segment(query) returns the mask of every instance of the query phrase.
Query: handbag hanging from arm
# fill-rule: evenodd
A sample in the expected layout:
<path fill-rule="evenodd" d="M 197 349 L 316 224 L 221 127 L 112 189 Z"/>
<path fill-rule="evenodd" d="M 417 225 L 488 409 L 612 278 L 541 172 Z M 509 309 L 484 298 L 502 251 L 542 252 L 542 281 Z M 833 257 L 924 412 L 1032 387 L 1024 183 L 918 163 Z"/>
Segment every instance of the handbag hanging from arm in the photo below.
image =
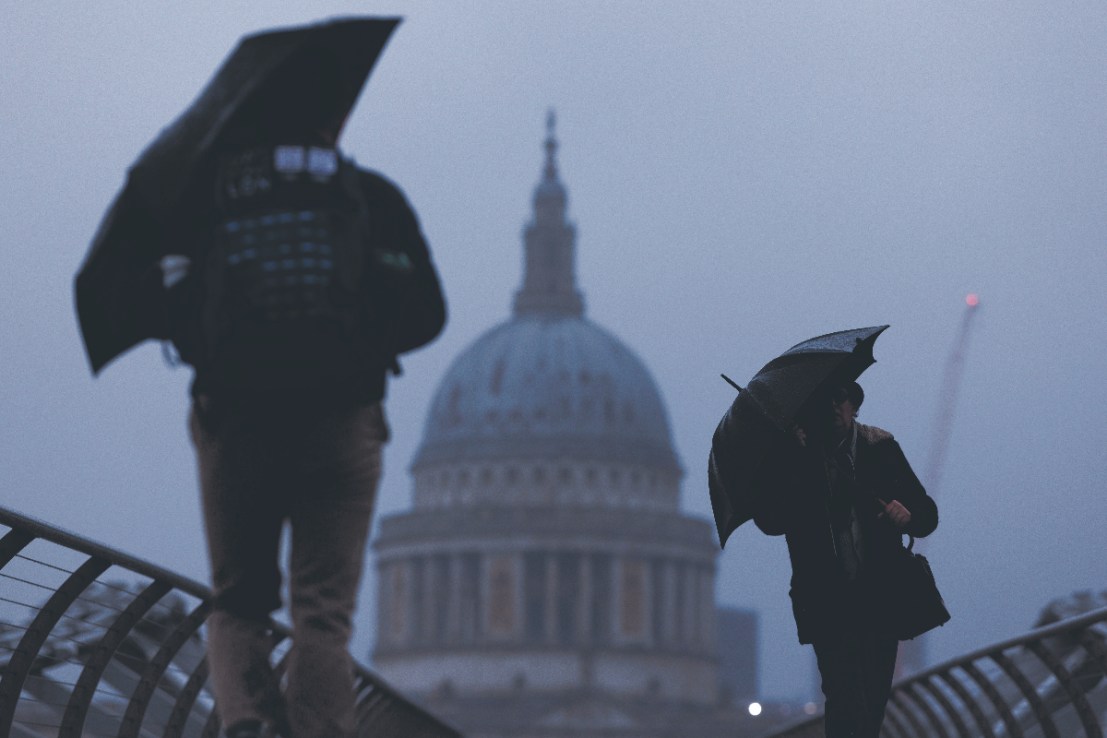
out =
<path fill-rule="evenodd" d="M 948 622 L 951 616 L 937 587 L 929 562 L 922 554 L 912 552 L 915 538 L 911 536 L 907 548 L 899 548 L 888 573 L 889 619 L 898 640 L 910 640 Z"/>

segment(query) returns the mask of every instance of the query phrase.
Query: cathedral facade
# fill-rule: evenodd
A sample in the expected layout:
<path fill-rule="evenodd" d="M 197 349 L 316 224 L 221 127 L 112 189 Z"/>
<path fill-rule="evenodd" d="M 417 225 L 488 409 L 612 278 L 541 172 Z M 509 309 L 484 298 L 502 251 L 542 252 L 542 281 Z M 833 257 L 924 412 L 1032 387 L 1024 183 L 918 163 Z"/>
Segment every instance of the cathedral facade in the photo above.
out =
<path fill-rule="evenodd" d="M 673 448 L 665 405 L 645 365 L 617 337 L 587 318 L 575 274 L 576 231 L 566 216 L 567 193 L 559 178 L 551 115 L 543 173 L 533 195 L 533 215 L 524 232 L 524 274 L 510 318 L 486 332 L 457 357 L 436 390 L 412 467 L 413 509 L 383 519 L 375 543 L 378 571 L 378 636 L 372 661 L 386 679 L 470 736 L 711 735 L 725 726 L 734 731 L 734 709 L 720 708 L 714 591 L 717 549 L 709 523 L 682 514 L 679 504 L 682 468 Z"/>

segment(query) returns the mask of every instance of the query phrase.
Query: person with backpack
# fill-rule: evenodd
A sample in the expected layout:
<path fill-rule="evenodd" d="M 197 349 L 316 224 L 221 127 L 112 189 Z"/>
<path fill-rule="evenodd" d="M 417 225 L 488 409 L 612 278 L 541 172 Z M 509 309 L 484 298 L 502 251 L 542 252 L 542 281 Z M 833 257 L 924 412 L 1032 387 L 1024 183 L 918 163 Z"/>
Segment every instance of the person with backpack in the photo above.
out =
<path fill-rule="evenodd" d="M 177 342 L 180 355 L 196 367 L 190 428 L 197 455 L 214 595 L 214 610 L 208 622 L 209 661 L 216 702 L 230 738 L 248 738 L 272 729 L 296 738 L 352 736 L 354 703 L 352 667 L 346 648 L 388 429 L 382 404 L 387 374 L 395 368 L 396 355 L 432 339 L 444 322 L 444 306 L 438 282 L 414 213 L 394 184 L 337 157 L 332 149 L 281 145 L 231 158 L 224 164 L 223 175 L 241 183 L 242 171 L 270 154 L 276 166 L 303 167 L 296 176 L 314 179 L 309 167 L 314 156 L 333 180 L 311 185 L 336 189 L 312 205 L 309 197 L 282 205 L 221 207 L 214 247 L 208 254 L 202 278 L 178 288 L 191 293 L 190 319 Z M 268 616 L 280 606 L 279 542 L 285 522 L 291 529 L 289 584 L 293 635 L 284 696 L 268 660 L 272 645 Z"/>
<path fill-rule="evenodd" d="M 431 342 L 445 326 L 446 310 L 439 280 L 415 213 L 398 187 L 379 174 L 359 167 L 336 147 L 347 116 L 399 18 L 353 17 L 253 34 L 243 38 L 196 100 L 149 145 L 130 169 L 125 186 L 105 215 L 75 281 L 75 305 L 93 374 L 146 339 L 171 340 L 179 359 L 195 368 L 189 425 L 196 452 L 213 593 L 207 631 L 210 683 L 227 738 L 350 738 L 356 729 L 353 665 L 347 649 L 388 428 L 383 407 L 387 376 L 399 373 L 398 356 Z M 291 534 L 288 588 L 293 642 L 278 670 L 269 663 L 275 644 L 270 617 L 281 605 L 280 541 L 286 524 Z"/>
<path fill-rule="evenodd" d="M 355 165 L 334 146 L 341 119 L 316 127 L 320 107 L 327 99 L 325 66 L 305 64 L 273 94 L 286 96 L 299 79 L 296 100 L 315 99 L 303 121 L 287 109 L 261 133 L 250 124 L 225 137 L 212 170 L 210 210 L 190 227 L 208 235 L 201 260 L 172 255 L 161 259 L 173 340 L 181 359 L 195 368 L 190 429 L 197 456 L 214 598 L 207 629 L 211 684 L 227 737 L 340 738 L 355 735 L 354 669 L 347 649 L 388 429 L 383 404 L 388 373 L 398 373 L 397 356 L 432 341 L 445 324 L 445 307 L 439 281 L 415 214 L 400 190 L 383 176 Z M 291 533 L 288 585 L 293 640 L 283 669 L 286 687 L 269 662 L 274 643 L 269 618 L 281 605 L 280 539 L 286 523 Z"/>

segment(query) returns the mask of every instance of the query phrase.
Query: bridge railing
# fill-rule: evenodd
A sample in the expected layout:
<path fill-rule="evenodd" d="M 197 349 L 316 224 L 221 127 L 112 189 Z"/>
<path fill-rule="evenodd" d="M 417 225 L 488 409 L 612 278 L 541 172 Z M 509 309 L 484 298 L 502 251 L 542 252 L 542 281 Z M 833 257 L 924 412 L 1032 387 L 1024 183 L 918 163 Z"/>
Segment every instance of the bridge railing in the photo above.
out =
<path fill-rule="evenodd" d="M 1107 721 L 1107 607 L 1043 627 L 1021 636 L 964 655 L 895 683 L 881 734 L 882 738 L 967 738 L 979 736 L 994 738 L 1102 738 Z M 822 738 L 822 717 L 817 715 L 773 734 L 772 738 Z"/>
<path fill-rule="evenodd" d="M 0 736 L 16 738 L 117 736 L 121 738 L 216 738 L 219 734 L 218 719 L 208 687 L 203 627 L 211 607 L 207 587 L 159 567 L 0 507 Z M 404 698 L 377 676 L 360 665 L 356 668 L 360 735 L 431 738 L 460 736 L 457 732 Z M 272 662 L 279 670 L 290 645 L 288 629 L 274 622 Z"/>

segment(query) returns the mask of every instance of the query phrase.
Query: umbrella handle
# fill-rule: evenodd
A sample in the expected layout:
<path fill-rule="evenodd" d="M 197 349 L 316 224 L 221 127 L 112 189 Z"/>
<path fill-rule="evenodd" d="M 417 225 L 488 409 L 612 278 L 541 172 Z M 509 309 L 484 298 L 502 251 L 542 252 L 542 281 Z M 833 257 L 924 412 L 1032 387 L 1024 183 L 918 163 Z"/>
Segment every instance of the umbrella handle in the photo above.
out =
<path fill-rule="evenodd" d="M 735 388 L 738 392 L 742 392 L 743 388 L 724 374 L 719 375 L 729 384 Z"/>

